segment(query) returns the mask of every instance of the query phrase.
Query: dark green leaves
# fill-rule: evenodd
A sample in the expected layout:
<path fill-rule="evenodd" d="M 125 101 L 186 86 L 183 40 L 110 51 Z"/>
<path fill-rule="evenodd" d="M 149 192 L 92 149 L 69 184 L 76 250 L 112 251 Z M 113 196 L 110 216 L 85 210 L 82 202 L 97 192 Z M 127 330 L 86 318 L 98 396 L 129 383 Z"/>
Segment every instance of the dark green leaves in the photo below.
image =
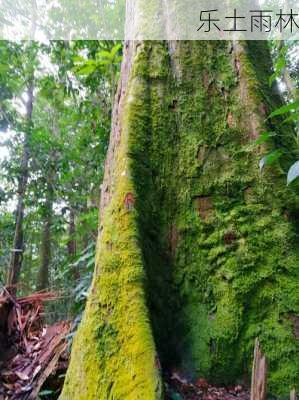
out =
<path fill-rule="evenodd" d="M 286 66 L 286 55 L 289 47 L 285 46 L 279 50 L 279 56 L 275 64 L 275 72 L 274 72 L 269 79 L 269 83 L 270 87 L 271 87 L 276 79 L 279 78 L 282 72 Z"/>
<path fill-rule="evenodd" d="M 264 170 L 263 169 L 265 166 L 274 164 L 275 162 L 279 160 L 283 153 L 280 149 L 277 149 L 267 155 L 261 159 L 259 164 L 260 170 Z"/>
<path fill-rule="evenodd" d="M 268 118 L 268 119 L 285 114 L 289 112 L 294 111 L 299 109 L 299 100 L 298 100 L 283 106 L 279 108 L 272 112 Z"/>
<path fill-rule="evenodd" d="M 275 162 L 279 160 L 283 153 L 280 149 L 276 149 L 266 155 L 260 160 L 259 165 L 260 170 L 262 171 L 265 166 L 274 164 Z M 263 132 L 257 140 L 255 140 L 254 145 L 255 146 L 261 145 L 267 142 L 272 138 L 276 136 L 275 132 L 270 131 L 268 132 Z"/>
<path fill-rule="evenodd" d="M 78 75 L 87 75 L 87 76 L 93 73 L 97 69 L 97 65 L 95 61 L 93 60 L 87 60 L 85 61 L 74 68 L 74 72 Z"/>
<path fill-rule="evenodd" d="M 293 114 L 282 122 L 284 123 L 293 122 L 295 122 L 299 121 L 299 114 L 298 112 L 293 112 L 295 113 L 291 113 Z"/>
<path fill-rule="evenodd" d="M 273 132 L 265 132 L 263 133 L 262 133 L 258 139 L 253 143 L 256 145 L 260 145 L 270 140 L 271 137 L 275 136 L 275 133 Z"/>
<path fill-rule="evenodd" d="M 95 58 L 91 59 L 87 59 L 81 55 L 76 55 L 73 59 L 75 66 L 73 69 L 76 75 L 89 76 L 97 71 L 103 74 L 111 74 L 111 68 L 117 67 L 121 63 L 122 57 L 120 53 L 122 45 L 118 43 L 108 50 L 104 49 L 99 50 L 95 55 Z"/>

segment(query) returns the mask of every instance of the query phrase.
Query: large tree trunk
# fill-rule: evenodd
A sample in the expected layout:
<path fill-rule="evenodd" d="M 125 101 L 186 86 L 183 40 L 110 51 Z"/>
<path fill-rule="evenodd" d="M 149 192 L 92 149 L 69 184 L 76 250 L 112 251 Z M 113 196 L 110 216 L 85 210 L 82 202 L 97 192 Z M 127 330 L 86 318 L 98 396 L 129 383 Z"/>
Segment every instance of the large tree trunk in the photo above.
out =
<path fill-rule="evenodd" d="M 28 167 L 30 155 L 29 144 L 29 137 L 32 126 L 33 96 L 33 81 L 31 80 L 27 93 L 28 98 L 26 105 L 26 131 L 24 134 L 23 152 L 21 162 L 20 174 L 18 182 L 17 197 L 16 219 L 15 226 L 15 232 L 10 262 L 7 279 L 7 285 L 12 287 L 12 291 L 16 291 L 15 285 L 17 284 L 22 264 L 24 248 L 23 225 L 25 202 L 25 196 L 28 178 Z"/>
<path fill-rule="evenodd" d="M 260 174 L 258 165 L 262 150 L 248 145 L 269 128 L 264 122 L 267 113 L 280 102 L 278 96 L 270 91 L 268 84 L 271 66 L 269 52 L 265 42 L 236 43 L 220 42 L 166 42 L 129 42 L 125 44 L 121 78 L 114 111 L 112 130 L 101 197 L 101 213 L 95 273 L 84 316 L 73 344 L 71 360 L 60 400 L 163 399 L 160 365 L 165 369 L 176 367 L 194 377 L 205 376 L 214 382 L 229 383 L 250 373 L 254 343 L 258 336 L 269 363 L 269 388 L 275 393 L 288 393 L 297 383 L 299 350 L 291 322 L 291 315 L 298 315 L 298 259 L 296 255 L 296 234 L 293 224 L 295 199 L 284 184 L 279 167 Z M 288 143 L 291 133 L 287 128 L 281 133 L 283 142 Z"/>

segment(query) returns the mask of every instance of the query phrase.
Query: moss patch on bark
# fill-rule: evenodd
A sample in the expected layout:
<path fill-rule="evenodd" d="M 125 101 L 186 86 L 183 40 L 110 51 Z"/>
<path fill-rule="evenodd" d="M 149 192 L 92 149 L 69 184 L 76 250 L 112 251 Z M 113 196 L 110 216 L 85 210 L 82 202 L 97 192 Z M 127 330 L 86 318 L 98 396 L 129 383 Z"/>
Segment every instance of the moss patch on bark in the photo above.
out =
<path fill-rule="evenodd" d="M 105 211 L 102 222 L 103 228 L 98 245 L 96 272 L 84 317 L 74 343 L 71 363 L 61 399 L 163 399 L 157 350 L 163 367 L 178 366 L 192 377 L 204 376 L 216 382 L 229 383 L 249 375 L 255 338 L 259 337 L 262 348 L 270 363 L 269 389 L 275 394 L 285 394 L 299 382 L 299 347 L 294 334 L 291 316 L 299 314 L 298 234 L 292 216 L 298 215 L 298 200 L 283 184 L 280 166 L 261 174 L 257 167 L 263 148 L 252 148 L 251 143 L 260 132 L 274 128 L 265 124 L 265 113 L 281 100 L 267 86 L 270 64 L 259 65 L 268 53 L 265 43 L 189 42 L 137 42 L 121 117 L 120 143 L 114 155 L 115 166 L 111 200 Z M 280 134 L 281 142 L 289 143 L 290 129 L 286 127 Z M 125 200 L 128 193 L 131 200 L 128 207 Z M 82 383 L 79 391 L 75 384 Z"/>
<path fill-rule="evenodd" d="M 265 124 L 266 112 L 282 100 L 268 88 L 268 77 L 270 73 L 269 53 L 265 43 L 231 45 L 226 42 L 179 42 L 170 56 L 167 43 L 144 43 L 136 61 L 135 74 L 148 81 L 148 95 L 142 98 L 144 115 L 137 114 L 129 145 L 133 178 L 138 196 L 138 217 L 142 248 L 146 265 L 148 302 L 156 342 L 164 365 L 180 365 L 185 372 L 194 376 L 204 375 L 217 382 L 229 383 L 245 375 L 249 377 L 255 337 L 259 337 L 270 364 L 270 390 L 276 393 L 287 393 L 298 381 L 298 342 L 294 335 L 290 316 L 298 313 L 298 256 L 296 249 L 298 241 L 293 221 L 286 217 L 286 209 L 296 209 L 298 205 L 294 195 L 284 185 L 280 168 L 260 174 L 258 164 L 263 148 L 254 148 L 250 145 L 261 132 L 274 128 Z M 280 135 L 286 144 L 290 142 L 291 132 L 288 126 Z M 267 60 L 265 64 L 257 68 L 254 62 L 255 58 Z"/>

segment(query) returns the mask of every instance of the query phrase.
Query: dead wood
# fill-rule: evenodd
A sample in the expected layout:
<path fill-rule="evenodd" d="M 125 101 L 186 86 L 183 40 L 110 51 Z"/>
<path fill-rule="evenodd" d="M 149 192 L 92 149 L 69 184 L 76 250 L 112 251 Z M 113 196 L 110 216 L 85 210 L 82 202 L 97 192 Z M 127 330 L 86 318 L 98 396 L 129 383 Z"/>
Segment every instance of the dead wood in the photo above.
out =
<path fill-rule="evenodd" d="M 267 373 L 267 366 L 266 357 L 262 354 L 259 341 L 260 340 L 256 339 L 254 353 L 254 357 L 252 374 L 251 391 L 251 400 L 266 400 Z"/>
<path fill-rule="evenodd" d="M 40 390 L 46 381 L 59 367 L 59 362 L 62 362 L 64 371 L 67 365 L 67 356 L 66 351 L 67 345 L 66 336 L 69 332 L 70 328 L 69 322 L 60 322 L 50 326 L 44 324 L 44 302 L 58 298 L 54 293 L 48 292 L 39 292 L 26 297 L 16 298 L 7 290 L 3 290 L 0 294 L 0 391 L 0 400 L 32 400 L 36 399 Z"/>

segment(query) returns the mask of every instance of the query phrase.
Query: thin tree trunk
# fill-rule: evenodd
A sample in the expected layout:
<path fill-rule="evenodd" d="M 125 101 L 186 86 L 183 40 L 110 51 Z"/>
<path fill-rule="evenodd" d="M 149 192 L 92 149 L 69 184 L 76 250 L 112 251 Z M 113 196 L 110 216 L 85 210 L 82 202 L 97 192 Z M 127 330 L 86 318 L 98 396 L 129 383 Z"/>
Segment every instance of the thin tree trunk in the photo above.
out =
<path fill-rule="evenodd" d="M 57 161 L 57 150 L 54 149 L 50 152 L 49 157 L 49 164 L 48 169 L 45 173 L 46 187 L 46 200 L 45 205 L 43 211 L 43 226 L 42 233 L 40 257 L 41 261 L 37 279 L 37 286 L 39 290 L 43 290 L 49 287 L 49 277 L 50 273 L 49 269 L 51 260 L 51 245 L 52 240 L 51 231 L 53 219 L 54 190 L 55 174 L 56 165 Z M 57 116 L 50 107 L 47 111 L 51 117 L 52 127 L 52 134 L 56 139 L 59 135 L 59 128 L 57 124 Z"/>
<path fill-rule="evenodd" d="M 257 331 L 265 346 L 271 368 L 268 381 L 271 392 L 288 394 L 296 381 L 299 350 L 287 316 L 299 313 L 298 304 L 293 296 L 298 283 L 296 245 L 296 236 L 293 221 L 295 199 L 285 186 L 277 168 L 266 169 L 261 176 L 258 167 L 259 161 L 268 149 L 264 146 L 252 146 L 261 133 L 272 129 L 265 122 L 266 117 L 282 100 L 269 88 L 268 81 L 271 71 L 270 54 L 266 42 L 234 43 L 212 41 L 136 42 L 126 42 L 121 77 L 113 114 L 112 129 L 101 194 L 100 221 L 94 278 L 83 318 L 73 343 L 71 360 L 60 400 L 163 399 L 160 365 L 166 370 L 175 367 L 193 377 L 206 376 L 217 382 L 232 383 L 250 370 L 250 352 Z M 291 143 L 292 129 L 277 123 L 275 129 L 279 130 L 283 142 Z"/>
<path fill-rule="evenodd" d="M 265 400 L 267 393 L 267 366 L 266 357 L 262 354 L 258 338 L 256 340 L 254 352 L 254 356 L 252 373 L 251 392 L 251 400 Z"/>
<path fill-rule="evenodd" d="M 69 259 L 72 261 L 75 259 L 77 252 L 76 233 L 76 229 L 75 212 L 73 207 L 69 207 L 69 216 L 68 233 L 69 239 L 67 245 Z M 78 268 L 75 266 L 73 266 L 73 276 L 74 280 L 78 280 L 80 278 L 80 274 Z"/>
<path fill-rule="evenodd" d="M 13 291 L 16 291 L 15 285 L 17 284 L 21 270 L 24 248 L 24 242 L 23 225 L 25 202 L 25 196 L 28 179 L 28 167 L 30 155 L 29 142 L 29 138 L 32 125 L 33 97 L 33 82 L 31 81 L 27 92 L 28 98 L 26 106 L 26 131 L 24 134 L 24 140 L 20 174 L 18 182 L 17 197 L 16 219 L 15 226 L 15 232 L 9 268 L 7 280 L 7 286 L 14 286 Z"/>
<path fill-rule="evenodd" d="M 51 234 L 53 207 L 53 194 L 52 183 L 47 183 L 46 201 L 44 211 L 43 225 L 41 245 L 41 261 L 40 268 L 38 274 L 38 279 L 37 286 L 39 290 L 43 290 L 49 287 L 49 269 L 51 258 Z"/>
<path fill-rule="evenodd" d="M 95 233 L 94 232 L 90 232 L 88 222 L 87 224 L 84 220 L 83 225 L 84 234 L 82 238 L 83 249 L 87 249 L 90 243 L 91 237 L 94 237 Z M 87 213 L 89 210 L 91 205 L 92 208 L 93 204 L 89 204 L 91 203 L 88 198 L 87 198 L 83 207 L 83 213 Z"/>
<path fill-rule="evenodd" d="M 75 213 L 72 207 L 70 207 L 69 210 L 69 214 L 68 233 L 69 239 L 67 245 L 68 250 L 68 254 L 70 258 L 74 258 L 76 255 L 76 244 L 75 235 L 76 231 L 75 222 Z"/>
<path fill-rule="evenodd" d="M 34 95 L 33 96 L 34 86 L 34 73 L 29 78 L 29 83 L 27 93 L 28 98 L 26 105 L 26 130 L 24 139 L 22 159 L 21 162 L 21 170 L 18 182 L 16 215 L 15 232 L 7 278 L 7 285 L 11 287 L 12 293 L 16 293 L 16 285 L 18 281 L 22 265 L 24 249 L 24 241 L 23 224 L 25 204 L 24 204 L 28 178 L 28 168 L 30 156 L 29 142 L 29 138 L 32 127 L 32 118 Z M 36 0 L 33 0 L 31 6 L 30 36 L 34 40 L 36 29 L 36 19 L 37 7 Z"/>
<path fill-rule="evenodd" d="M 290 400 L 297 400 L 296 390 L 294 389 L 292 389 L 290 393 Z"/>
<path fill-rule="evenodd" d="M 69 257 L 73 260 L 75 256 L 76 257 L 77 248 L 76 239 L 76 231 L 75 212 L 74 210 L 71 206 L 69 209 L 70 214 L 69 217 L 69 221 L 68 226 L 69 224 L 68 233 L 69 239 L 67 243 L 67 248 Z"/>

